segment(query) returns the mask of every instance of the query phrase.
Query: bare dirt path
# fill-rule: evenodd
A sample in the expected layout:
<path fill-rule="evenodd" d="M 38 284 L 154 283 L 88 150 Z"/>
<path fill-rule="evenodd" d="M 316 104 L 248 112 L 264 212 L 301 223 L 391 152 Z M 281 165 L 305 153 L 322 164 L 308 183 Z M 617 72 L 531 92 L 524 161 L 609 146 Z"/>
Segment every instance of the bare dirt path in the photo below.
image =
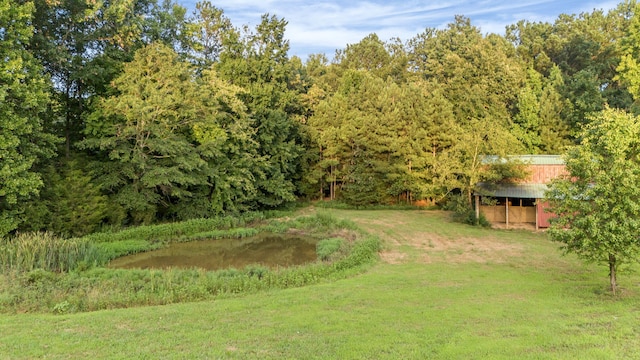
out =
<path fill-rule="evenodd" d="M 521 243 L 514 242 L 512 237 L 497 236 L 501 230 L 484 229 L 451 222 L 447 213 L 439 211 L 413 211 L 391 210 L 360 211 L 340 210 L 323 210 L 333 212 L 336 216 L 347 218 L 355 222 L 365 230 L 380 237 L 384 243 L 383 250 L 380 255 L 384 262 L 394 264 L 410 262 L 427 263 L 439 262 L 458 263 L 504 263 L 512 261 L 514 257 L 524 257 L 526 251 Z M 514 230 L 526 236 L 534 234 L 523 230 Z"/>

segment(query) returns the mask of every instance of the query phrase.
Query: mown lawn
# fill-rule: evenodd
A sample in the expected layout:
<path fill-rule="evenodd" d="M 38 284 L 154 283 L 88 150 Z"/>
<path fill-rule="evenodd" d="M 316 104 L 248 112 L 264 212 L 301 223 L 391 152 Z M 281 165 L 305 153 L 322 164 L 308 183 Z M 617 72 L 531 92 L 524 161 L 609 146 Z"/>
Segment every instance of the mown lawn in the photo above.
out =
<path fill-rule="evenodd" d="M 320 210 L 355 221 L 369 231 L 383 237 L 385 244 L 381 262 L 364 274 L 349 279 L 301 288 L 273 291 L 207 302 L 62 315 L 0 315 L 0 359 L 40 358 L 54 359 L 119 358 L 189 358 L 390 359 L 468 359 L 640 359 L 640 275 L 621 273 L 622 295 L 615 298 L 608 293 L 606 268 L 584 264 L 570 256 L 563 257 L 545 235 L 519 231 L 478 229 L 449 222 L 445 213 L 418 211 L 368 211 Z"/>

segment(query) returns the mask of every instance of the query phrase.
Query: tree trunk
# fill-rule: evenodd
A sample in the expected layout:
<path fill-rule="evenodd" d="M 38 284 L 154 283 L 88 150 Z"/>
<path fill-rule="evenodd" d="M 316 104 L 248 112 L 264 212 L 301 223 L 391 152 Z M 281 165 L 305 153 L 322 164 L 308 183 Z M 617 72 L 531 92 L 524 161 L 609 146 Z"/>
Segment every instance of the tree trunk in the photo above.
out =
<path fill-rule="evenodd" d="M 615 255 L 611 254 L 609 254 L 609 259 L 610 279 L 611 289 L 614 296 L 616 295 L 617 284 L 616 283 L 616 260 Z"/>

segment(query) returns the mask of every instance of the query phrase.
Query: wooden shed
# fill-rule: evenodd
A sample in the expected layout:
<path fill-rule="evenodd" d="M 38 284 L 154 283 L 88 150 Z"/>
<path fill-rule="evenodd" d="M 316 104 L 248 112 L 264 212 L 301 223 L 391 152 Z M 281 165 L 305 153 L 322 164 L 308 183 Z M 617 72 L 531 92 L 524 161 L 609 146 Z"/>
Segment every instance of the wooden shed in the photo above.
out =
<path fill-rule="evenodd" d="M 536 229 L 549 227 L 549 218 L 554 215 L 543 211 L 549 205 L 544 202 L 544 195 L 551 180 L 565 174 L 566 168 L 562 157 L 557 155 L 520 155 L 508 157 L 511 160 L 517 160 L 526 165 L 529 174 L 527 178 L 513 183 L 500 183 L 496 184 L 482 183 L 477 184 L 475 194 L 475 206 L 477 218 L 482 213 L 491 223 L 503 223 L 508 227 L 512 224 L 533 224 Z M 488 161 L 495 161 L 496 157 L 488 157 Z"/>

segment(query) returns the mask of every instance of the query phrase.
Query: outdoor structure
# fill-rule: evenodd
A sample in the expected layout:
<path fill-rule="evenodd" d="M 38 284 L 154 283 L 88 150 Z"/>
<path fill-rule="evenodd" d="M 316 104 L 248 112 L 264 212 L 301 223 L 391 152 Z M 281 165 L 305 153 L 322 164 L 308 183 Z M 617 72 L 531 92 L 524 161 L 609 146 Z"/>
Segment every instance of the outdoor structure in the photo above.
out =
<path fill-rule="evenodd" d="M 549 218 L 553 215 L 543 211 L 548 205 L 544 200 L 544 194 L 547 189 L 547 184 L 553 179 L 566 173 L 565 163 L 560 155 L 521 155 L 508 157 L 512 160 L 517 160 L 527 166 L 528 177 L 513 183 L 500 183 L 496 184 L 478 183 L 475 194 L 475 208 L 477 218 L 482 213 L 490 223 L 504 223 L 506 227 L 517 224 L 533 224 L 536 229 L 549 227 Z M 487 157 L 488 161 L 497 161 L 497 157 Z"/>

